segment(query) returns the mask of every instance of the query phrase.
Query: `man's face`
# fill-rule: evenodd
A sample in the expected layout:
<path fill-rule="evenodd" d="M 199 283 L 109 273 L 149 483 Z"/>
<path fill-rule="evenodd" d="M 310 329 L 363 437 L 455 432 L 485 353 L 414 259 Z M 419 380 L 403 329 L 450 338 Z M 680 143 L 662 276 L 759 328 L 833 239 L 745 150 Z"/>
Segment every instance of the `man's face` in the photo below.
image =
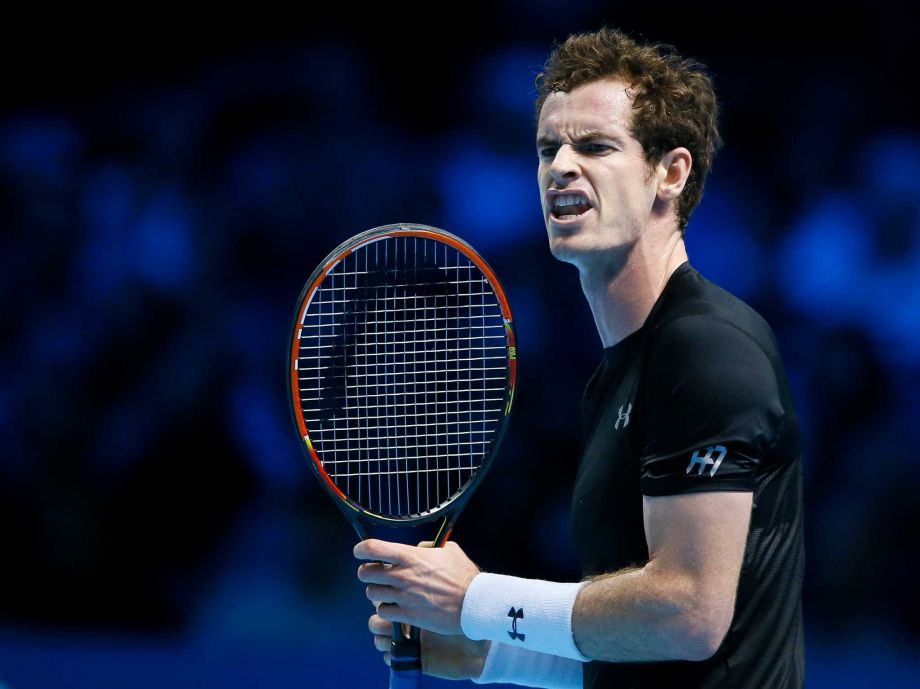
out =
<path fill-rule="evenodd" d="M 579 86 L 568 92 L 552 92 L 544 102 L 537 127 L 538 179 L 543 210 L 551 251 L 558 259 L 584 267 L 603 264 L 624 256 L 646 227 L 656 196 L 657 177 L 650 179 L 642 145 L 630 134 L 632 103 L 627 84 L 618 80 L 604 79 Z"/>

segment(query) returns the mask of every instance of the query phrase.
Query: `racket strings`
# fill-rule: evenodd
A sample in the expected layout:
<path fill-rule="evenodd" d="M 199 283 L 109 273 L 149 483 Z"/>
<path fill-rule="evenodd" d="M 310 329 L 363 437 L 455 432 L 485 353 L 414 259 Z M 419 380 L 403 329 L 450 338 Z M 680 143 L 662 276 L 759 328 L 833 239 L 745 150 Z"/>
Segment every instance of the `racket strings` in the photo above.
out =
<path fill-rule="evenodd" d="M 413 517 L 435 509 L 462 491 L 488 454 L 504 409 L 507 377 L 507 337 L 500 303 L 479 268 L 463 253 L 445 243 L 421 237 L 388 237 L 360 247 L 338 262 L 313 295 L 302 320 L 297 364 L 302 410 L 313 446 L 334 483 L 355 502 L 372 512 L 391 517 Z"/>

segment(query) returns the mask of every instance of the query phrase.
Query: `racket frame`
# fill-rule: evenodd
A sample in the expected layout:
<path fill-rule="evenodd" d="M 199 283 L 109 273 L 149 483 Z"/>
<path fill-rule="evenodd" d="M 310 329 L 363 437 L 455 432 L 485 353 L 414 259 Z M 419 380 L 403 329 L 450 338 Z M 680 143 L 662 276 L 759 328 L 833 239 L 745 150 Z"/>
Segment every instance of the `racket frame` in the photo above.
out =
<path fill-rule="evenodd" d="M 486 473 L 499 448 L 506 429 L 514 396 L 517 373 L 516 339 L 510 307 L 506 296 L 493 270 L 471 245 L 460 238 L 442 229 L 415 223 L 394 223 L 370 229 L 348 239 L 330 252 L 309 278 L 300 294 L 295 311 L 288 357 L 290 380 L 288 387 L 289 406 L 293 421 L 314 474 L 355 528 L 360 538 L 367 538 L 369 534 L 368 526 L 396 528 L 403 526 L 413 526 L 440 519 L 444 520 L 433 539 L 438 546 L 448 539 L 454 521 Z M 309 429 L 300 409 L 297 361 L 299 357 L 300 328 L 305 314 L 317 290 L 327 276 L 339 263 L 356 250 L 377 241 L 394 237 L 418 237 L 443 242 L 459 251 L 475 264 L 489 282 L 500 307 L 507 340 L 508 369 L 502 411 L 489 452 L 483 458 L 478 468 L 459 490 L 439 505 L 415 515 L 395 516 L 378 514 L 357 503 L 338 487 L 325 469 L 309 435 Z"/>

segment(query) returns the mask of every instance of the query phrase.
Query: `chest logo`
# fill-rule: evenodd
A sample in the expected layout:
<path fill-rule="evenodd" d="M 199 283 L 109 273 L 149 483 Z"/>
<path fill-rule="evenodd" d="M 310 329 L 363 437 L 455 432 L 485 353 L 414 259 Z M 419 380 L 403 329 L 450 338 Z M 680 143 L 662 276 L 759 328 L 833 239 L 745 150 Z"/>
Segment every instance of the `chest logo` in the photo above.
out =
<path fill-rule="evenodd" d="M 615 424 L 615 430 L 619 430 L 621 422 L 624 429 L 627 425 L 628 426 L 632 409 L 632 404 L 628 403 L 627 405 L 621 405 L 619 408 L 618 418 Z"/>
<path fill-rule="evenodd" d="M 712 466 L 709 473 L 711 477 L 715 475 L 727 453 L 727 449 L 723 446 L 717 445 L 704 448 L 706 453 L 701 455 L 702 448 L 694 451 L 685 473 L 689 474 L 695 465 L 700 466 L 696 475 L 702 475 L 707 466 Z M 713 457 L 714 453 L 718 455 L 715 459 Z"/>

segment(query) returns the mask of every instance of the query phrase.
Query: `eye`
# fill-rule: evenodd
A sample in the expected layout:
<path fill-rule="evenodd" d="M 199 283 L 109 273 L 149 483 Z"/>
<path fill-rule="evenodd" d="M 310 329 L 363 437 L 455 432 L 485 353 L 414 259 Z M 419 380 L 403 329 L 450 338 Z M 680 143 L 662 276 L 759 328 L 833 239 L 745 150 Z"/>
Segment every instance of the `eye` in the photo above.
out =
<path fill-rule="evenodd" d="M 539 148 L 537 152 L 540 159 L 550 159 L 554 157 L 558 148 L 557 146 L 544 146 L 546 147 Z"/>
<path fill-rule="evenodd" d="M 603 153 L 613 148 L 609 145 L 597 143 L 587 143 L 582 146 L 582 149 L 590 153 Z"/>

